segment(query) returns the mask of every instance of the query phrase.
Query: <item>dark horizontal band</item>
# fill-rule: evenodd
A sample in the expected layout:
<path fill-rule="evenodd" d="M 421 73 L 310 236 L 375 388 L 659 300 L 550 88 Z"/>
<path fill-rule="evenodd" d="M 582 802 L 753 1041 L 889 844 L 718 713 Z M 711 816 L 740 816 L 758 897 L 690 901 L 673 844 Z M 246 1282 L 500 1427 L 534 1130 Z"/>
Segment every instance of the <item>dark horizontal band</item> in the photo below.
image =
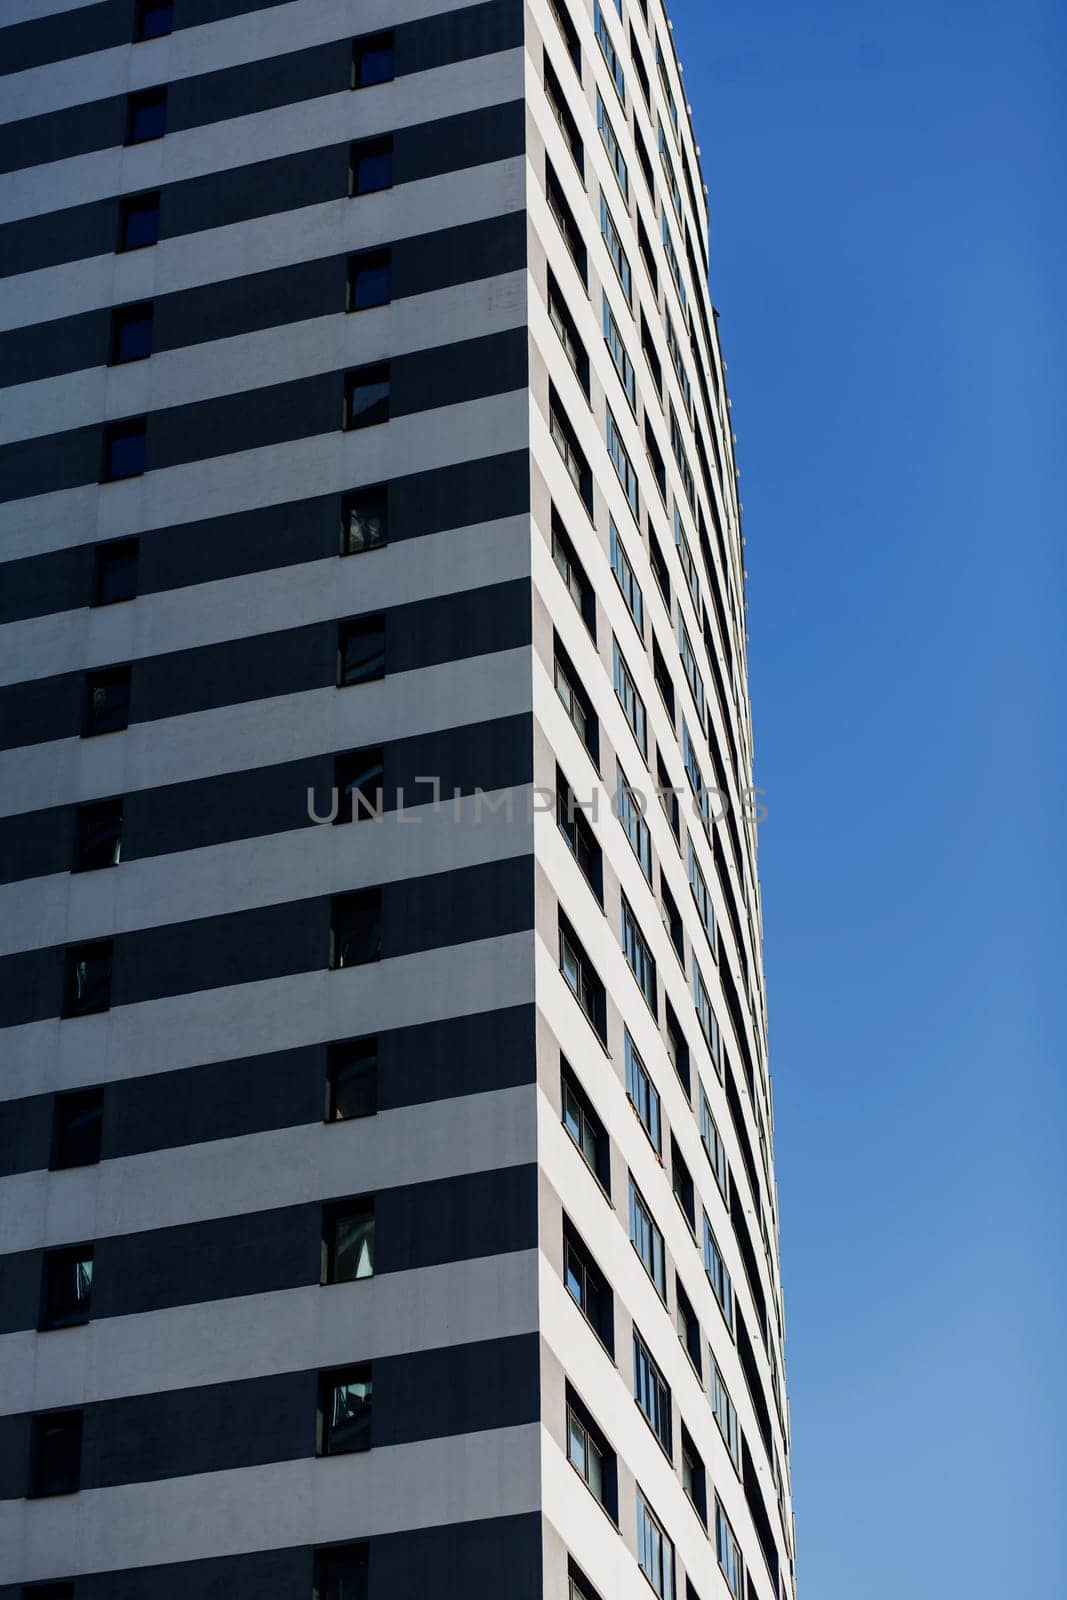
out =
<path fill-rule="evenodd" d="M 272 447 L 339 430 L 343 425 L 345 368 L 308 377 L 159 410 L 147 415 L 145 471 L 161 470 L 241 452 Z M 393 357 L 389 363 L 389 416 L 399 418 L 525 388 L 528 364 L 526 330 L 518 328 Z M 0 447 L 0 501 L 10 501 L 73 488 L 100 480 L 104 453 L 104 427 L 102 422 Z"/>
<path fill-rule="evenodd" d="M 324 970 L 329 964 L 332 897 L 328 895 L 117 934 L 113 940 L 111 1004 L 116 1007 Z M 533 925 L 533 859 L 526 854 L 462 869 L 397 880 L 382 886 L 380 926 L 381 959 L 393 959 L 529 930 Z M 18 1026 L 59 1016 L 63 1010 L 66 955 L 61 945 L 0 958 L 0 1027 Z M 83 1019 L 73 1018 L 65 1026 L 77 1027 Z"/>
<path fill-rule="evenodd" d="M 401 1597 L 431 1595 L 437 1600 L 471 1600 L 472 1596 L 491 1593 L 501 1574 L 506 1574 L 507 1600 L 542 1600 L 542 1524 L 539 1512 L 422 1528 L 371 1537 L 367 1542 L 369 1592 L 382 1600 L 397 1600 Z M 262 1600 L 266 1597 L 306 1597 L 314 1593 L 315 1551 L 309 1545 L 83 1575 L 77 1577 L 77 1600 L 224 1600 Z M 0 1600 L 23 1600 L 24 1592 L 18 1585 L 0 1586 Z M 360 1540 L 363 1529 L 358 1506 L 353 1509 L 351 1539 Z"/>
<path fill-rule="evenodd" d="M 92 1319 L 133 1315 L 180 1306 L 313 1286 L 321 1283 L 323 1202 L 311 1202 L 272 1210 L 100 1239 L 94 1243 Z M 537 1241 L 537 1167 L 530 1164 L 379 1190 L 375 1197 L 375 1274 L 380 1275 L 533 1249 Z M 0 1256 L 0 1334 L 37 1327 L 41 1307 L 42 1251 L 34 1250 Z"/>
<path fill-rule="evenodd" d="M 224 69 L 176 80 L 167 85 L 166 129 L 168 135 L 350 90 L 353 43 L 346 38 Z M 487 0 L 483 3 L 394 27 L 394 57 L 396 78 L 517 47 L 522 44 L 522 10 L 515 0 Z M 127 96 L 119 95 L 0 125 L 0 172 L 8 172 L 123 145 L 127 127 Z M 51 19 L 56 32 L 64 28 L 65 17 Z M 6 41 L 0 32 L 0 56 Z"/>
<path fill-rule="evenodd" d="M 340 495 L 331 494 L 143 532 L 139 536 L 137 587 L 141 596 L 337 556 L 339 545 Z M 394 478 L 389 483 L 389 541 L 398 542 L 528 512 L 530 501 L 529 457 L 521 450 Z M 90 605 L 93 597 L 94 545 L 88 543 L 0 564 L 0 624 Z"/>
<path fill-rule="evenodd" d="M 265 330 L 345 310 L 348 255 L 335 255 L 158 296 L 153 302 L 152 354 Z M 517 212 L 385 243 L 391 255 L 391 299 L 395 301 L 522 269 L 526 260 L 526 214 Z M 92 311 L 0 333 L 0 385 L 11 386 L 107 364 L 110 353 L 112 310 L 103 306 Z"/>
<path fill-rule="evenodd" d="M 350 142 L 265 160 L 165 185 L 160 190 L 159 241 L 342 199 L 348 194 Z M 525 105 L 519 100 L 396 130 L 393 134 L 392 186 L 423 180 L 520 155 L 525 147 Z M 0 276 L 25 273 L 114 252 L 119 236 L 121 203 L 118 194 L 0 226 Z"/>
<path fill-rule="evenodd" d="M 130 44 L 134 37 L 135 0 L 101 0 L 95 4 L 15 24 L 0 31 L 0 74 L 10 74 L 83 55 Z M 181 0 L 175 14 L 175 30 L 199 26 L 283 4 L 287 0 Z"/>
<path fill-rule="evenodd" d="M 323 1121 L 329 1044 L 315 1045 L 119 1080 L 103 1085 L 101 1160 L 108 1160 Z M 535 1080 L 534 1015 L 532 1006 L 519 1006 L 381 1031 L 377 1037 L 377 1107 L 380 1112 L 519 1086 Z M 0 1103 L 0 1177 L 49 1167 L 55 1096 L 42 1094 Z"/>
<path fill-rule="evenodd" d="M 320 1378 L 319 1370 L 307 1370 L 89 1403 L 82 1408 L 80 1488 L 84 1491 L 309 1458 L 316 1455 Z M 539 1405 L 539 1335 L 530 1333 L 374 1358 L 370 1447 L 385 1447 L 521 1425 L 537 1420 Z M 32 1416 L 24 1413 L 0 1416 L 0 1501 L 21 1498 L 28 1492 L 32 1449 Z M 354 1363 L 366 1359 L 354 1326 L 350 1359 Z"/>

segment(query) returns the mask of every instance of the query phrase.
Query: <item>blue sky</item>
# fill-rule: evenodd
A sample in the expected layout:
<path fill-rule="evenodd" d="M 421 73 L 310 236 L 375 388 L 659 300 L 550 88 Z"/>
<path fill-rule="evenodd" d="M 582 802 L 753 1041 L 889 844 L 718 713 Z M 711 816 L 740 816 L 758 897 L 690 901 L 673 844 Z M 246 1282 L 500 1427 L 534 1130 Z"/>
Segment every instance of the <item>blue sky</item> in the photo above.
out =
<path fill-rule="evenodd" d="M 761 841 L 801 1590 L 810 1600 L 1001 1599 L 1063 1594 L 1062 1509 L 1052 1481 L 1064 1471 L 1064 1010 L 1064 611 L 1065 223 L 1067 12 L 1050 1 L 865 4 L 852 0 L 674 0 L 672 10 L 710 190 L 712 285 L 727 357 L 745 509 L 757 771 L 769 811 Z"/>

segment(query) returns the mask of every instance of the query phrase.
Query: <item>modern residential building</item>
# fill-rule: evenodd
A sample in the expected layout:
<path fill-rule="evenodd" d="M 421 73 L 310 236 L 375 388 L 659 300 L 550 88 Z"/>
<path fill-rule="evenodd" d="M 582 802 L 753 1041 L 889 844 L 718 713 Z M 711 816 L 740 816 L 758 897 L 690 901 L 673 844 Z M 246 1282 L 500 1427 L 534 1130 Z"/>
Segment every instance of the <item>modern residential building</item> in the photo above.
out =
<path fill-rule="evenodd" d="M 0 0 L 0 1301 L 0 1600 L 304 1600 L 500 1595 L 529 1600 L 793 1600 L 794 1552 L 746 660 L 743 557 L 731 425 L 708 269 L 706 192 L 669 17 L 650 0 Z"/>

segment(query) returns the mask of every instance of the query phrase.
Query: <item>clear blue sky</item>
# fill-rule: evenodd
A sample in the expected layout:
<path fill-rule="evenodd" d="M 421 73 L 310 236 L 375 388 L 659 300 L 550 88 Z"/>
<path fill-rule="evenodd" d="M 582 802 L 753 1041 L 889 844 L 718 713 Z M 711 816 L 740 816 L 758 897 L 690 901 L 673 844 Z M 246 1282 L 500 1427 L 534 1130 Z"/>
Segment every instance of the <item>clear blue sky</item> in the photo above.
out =
<path fill-rule="evenodd" d="M 761 839 L 801 1588 L 805 1600 L 1034 1600 L 1064 1595 L 1064 1377 L 1065 959 L 1063 929 L 1065 493 L 1067 10 L 1050 0 L 865 3 L 861 0 L 673 0 L 672 10 L 710 190 L 712 283 L 728 363 L 745 511 L 757 773 L 770 812 Z"/>

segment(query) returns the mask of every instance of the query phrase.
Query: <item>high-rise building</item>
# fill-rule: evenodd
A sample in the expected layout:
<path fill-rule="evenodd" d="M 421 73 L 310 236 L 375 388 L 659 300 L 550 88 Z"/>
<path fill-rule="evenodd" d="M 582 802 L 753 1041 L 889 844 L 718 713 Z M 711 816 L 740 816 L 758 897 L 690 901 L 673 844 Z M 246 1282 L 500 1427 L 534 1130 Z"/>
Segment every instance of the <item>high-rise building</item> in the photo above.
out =
<path fill-rule="evenodd" d="M 724 367 L 707 287 L 707 206 L 683 79 L 661 0 L 0 0 L 0 718 L 0 1600 L 364 1600 L 501 1595 L 518 1600 L 793 1600 L 793 1539 L 746 665 L 742 542 Z"/>

